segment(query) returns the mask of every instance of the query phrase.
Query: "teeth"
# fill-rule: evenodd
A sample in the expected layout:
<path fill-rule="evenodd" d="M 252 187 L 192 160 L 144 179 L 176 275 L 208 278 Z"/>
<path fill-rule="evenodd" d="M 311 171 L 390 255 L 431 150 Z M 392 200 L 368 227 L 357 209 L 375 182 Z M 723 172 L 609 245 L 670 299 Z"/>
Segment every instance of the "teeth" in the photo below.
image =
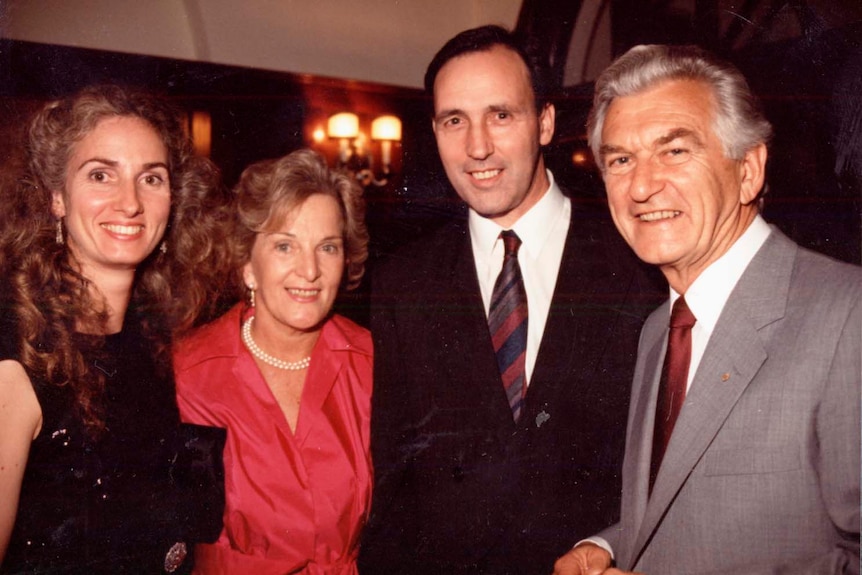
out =
<path fill-rule="evenodd" d="M 144 228 L 140 225 L 128 226 L 121 225 L 103 224 L 102 227 L 107 230 L 114 233 L 124 235 L 134 235 L 140 232 Z"/>
<path fill-rule="evenodd" d="M 669 219 L 677 216 L 682 212 L 669 210 L 663 210 L 665 211 L 660 211 L 643 214 L 637 217 L 642 221 L 648 221 L 648 222 L 661 220 L 662 219 Z"/>
<path fill-rule="evenodd" d="M 305 289 L 307 290 L 299 289 L 289 289 L 288 291 L 293 295 L 300 297 L 312 297 L 318 294 L 320 290 L 312 289 Z"/>
<path fill-rule="evenodd" d="M 499 174 L 502 170 L 497 169 L 493 170 L 488 170 L 476 172 L 471 172 L 472 177 L 478 180 L 482 180 L 491 178 Z"/>

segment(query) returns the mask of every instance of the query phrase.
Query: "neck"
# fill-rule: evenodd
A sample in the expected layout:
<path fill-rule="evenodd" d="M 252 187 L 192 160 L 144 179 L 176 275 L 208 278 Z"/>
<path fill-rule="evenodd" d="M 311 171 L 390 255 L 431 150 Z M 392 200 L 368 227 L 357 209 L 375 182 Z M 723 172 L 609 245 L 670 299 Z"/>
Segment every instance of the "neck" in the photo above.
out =
<path fill-rule="evenodd" d="M 90 285 L 90 295 L 98 305 L 104 305 L 104 311 L 107 312 L 108 318 L 104 327 L 106 334 L 117 333 L 122 330 L 123 323 L 130 300 L 133 286 L 134 272 L 127 274 L 101 274 L 97 281 L 93 280 Z"/>
<path fill-rule="evenodd" d="M 537 167 L 530 186 L 530 190 L 522 202 L 517 208 L 497 217 L 489 218 L 504 229 L 511 229 L 519 219 L 541 200 L 548 191 L 550 187 L 550 182 L 544 164 L 543 158 L 539 156 Z"/>
<path fill-rule="evenodd" d="M 727 253 L 745 232 L 754 220 L 758 212 L 754 210 L 743 210 L 742 215 L 733 222 L 731 231 L 723 235 L 723 239 L 714 242 L 714 244 L 700 260 L 677 265 L 671 264 L 661 267 L 662 272 L 671 287 L 678 293 L 684 295 L 687 290 L 706 269 Z"/>

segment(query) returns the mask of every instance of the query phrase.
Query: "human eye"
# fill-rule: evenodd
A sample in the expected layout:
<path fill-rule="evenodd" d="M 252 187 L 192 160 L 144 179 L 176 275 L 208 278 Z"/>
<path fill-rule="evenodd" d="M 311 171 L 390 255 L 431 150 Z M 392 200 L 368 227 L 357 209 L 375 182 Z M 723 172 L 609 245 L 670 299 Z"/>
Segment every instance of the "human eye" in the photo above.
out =
<path fill-rule="evenodd" d="M 289 253 L 292 247 L 291 243 L 286 241 L 279 241 L 275 243 L 274 247 L 277 252 L 284 253 Z"/>
<path fill-rule="evenodd" d="M 150 186 L 157 187 L 164 185 L 166 181 L 166 178 L 159 174 L 148 174 L 143 177 L 143 182 Z"/>
<path fill-rule="evenodd" d="M 450 116 L 442 119 L 440 123 L 442 127 L 449 129 L 454 129 L 464 124 L 463 118 L 456 116 Z"/>
<path fill-rule="evenodd" d="M 341 253 L 342 247 L 341 243 L 333 242 L 328 242 L 321 245 L 321 250 L 325 253 L 333 255 L 337 255 Z"/>
<path fill-rule="evenodd" d="M 108 173 L 106 171 L 99 169 L 94 169 L 88 173 L 88 178 L 93 181 L 99 183 L 103 183 L 108 181 L 109 177 Z"/>
<path fill-rule="evenodd" d="M 678 146 L 675 146 L 664 149 L 660 156 L 663 163 L 669 165 L 676 165 L 685 162 L 690 156 L 690 150 L 684 147 Z"/>
<path fill-rule="evenodd" d="M 489 116 L 489 122 L 494 125 L 505 125 L 510 123 L 514 119 L 514 115 L 511 111 L 507 110 L 494 110 Z"/>
<path fill-rule="evenodd" d="M 632 166 L 632 157 L 625 155 L 614 155 L 605 157 L 605 166 L 607 172 L 615 175 L 625 173 Z"/>

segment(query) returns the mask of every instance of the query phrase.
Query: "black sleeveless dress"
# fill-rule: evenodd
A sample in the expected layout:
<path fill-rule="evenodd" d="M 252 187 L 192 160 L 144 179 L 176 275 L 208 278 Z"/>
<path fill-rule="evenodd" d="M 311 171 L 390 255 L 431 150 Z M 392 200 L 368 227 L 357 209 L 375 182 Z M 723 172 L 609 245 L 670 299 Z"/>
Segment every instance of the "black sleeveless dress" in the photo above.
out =
<path fill-rule="evenodd" d="M 70 389 L 33 381 L 43 415 L 43 428 L 32 444 L 24 476 L 15 527 L 0 573 L 143 573 L 183 572 L 189 569 L 193 542 L 215 540 L 220 530 L 223 505 L 223 474 L 221 463 L 224 429 L 180 426 L 172 379 L 158 374 L 149 345 L 136 328 L 138 324 L 127 317 L 125 331 L 106 337 L 104 348 L 89 360 L 105 375 L 105 431 L 97 438 L 90 438 L 78 416 Z M 16 358 L 7 333 L 1 333 L 0 358 Z M 189 556 L 184 562 L 184 544 Z"/>

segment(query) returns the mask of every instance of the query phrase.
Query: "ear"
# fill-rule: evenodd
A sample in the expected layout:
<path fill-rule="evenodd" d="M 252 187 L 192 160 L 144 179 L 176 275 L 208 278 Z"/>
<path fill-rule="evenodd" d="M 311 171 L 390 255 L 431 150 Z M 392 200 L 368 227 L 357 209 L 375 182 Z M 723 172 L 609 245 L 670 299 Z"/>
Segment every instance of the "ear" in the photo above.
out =
<path fill-rule="evenodd" d="M 242 271 L 243 281 L 246 287 L 252 286 L 256 288 L 257 284 L 252 267 L 251 261 L 250 261 L 243 265 Z"/>
<path fill-rule="evenodd" d="M 54 216 L 59 219 L 65 216 L 66 214 L 65 204 L 62 192 L 56 191 L 51 191 L 52 197 L 51 211 Z"/>
<path fill-rule="evenodd" d="M 432 117 L 430 120 L 433 134 L 435 135 L 435 139 L 436 137 L 437 131 L 437 127 L 436 123 L 435 118 Z"/>
<path fill-rule="evenodd" d="M 555 106 L 551 103 L 546 103 L 539 116 L 539 120 L 540 136 L 539 141 L 542 146 L 549 144 L 553 136 L 555 128 Z"/>
<path fill-rule="evenodd" d="M 749 205 L 757 199 L 763 187 L 765 179 L 765 168 L 767 157 L 767 148 L 765 144 L 761 143 L 747 151 L 740 165 L 741 176 L 740 185 L 740 203 L 743 205 Z"/>

